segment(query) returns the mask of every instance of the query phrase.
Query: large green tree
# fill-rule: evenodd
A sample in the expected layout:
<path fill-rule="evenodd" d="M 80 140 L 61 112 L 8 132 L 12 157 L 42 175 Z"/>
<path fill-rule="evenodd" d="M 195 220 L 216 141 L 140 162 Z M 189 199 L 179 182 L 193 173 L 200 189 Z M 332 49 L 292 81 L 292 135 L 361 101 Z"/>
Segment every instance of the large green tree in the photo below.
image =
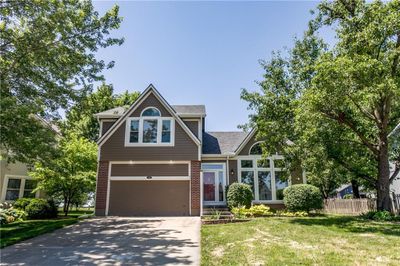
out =
<path fill-rule="evenodd" d="M 10 159 L 15 159 L 26 162 L 38 159 L 45 159 L 55 142 L 53 134 L 43 119 L 49 121 L 59 116 L 58 112 L 60 108 L 66 108 L 72 103 L 91 90 L 92 82 L 104 79 L 100 72 L 105 68 L 112 67 L 114 62 L 106 63 L 95 58 L 96 51 L 100 48 L 122 44 L 123 39 L 109 37 L 110 31 L 119 28 L 121 19 L 118 15 L 118 5 L 101 16 L 95 10 L 91 2 L 87 0 L 65 0 L 61 1 L 33 0 L 21 0 L 17 1 L 0 1 L 0 8 L 0 73 L 0 133 L 1 152 Z"/>
<path fill-rule="evenodd" d="M 45 163 L 39 162 L 35 164 L 34 170 L 29 174 L 38 181 L 37 189 L 43 190 L 49 196 L 63 201 L 64 213 L 67 215 L 71 205 L 81 198 L 89 194 L 94 192 L 96 180 L 97 152 L 97 144 L 88 140 L 75 134 L 71 134 L 60 141 L 58 148 L 58 156 Z"/>
<path fill-rule="evenodd" d="M 61 128 L 63 133 L 66 134 L 73 132 L 92 141 L 96 141 L 99 136 L 99 121 L 94 116 L 94 114 L 116 107 L 128 107 L 137 99 L 140 93 L 138 92 L 131 92 L 126 91 L 121 94 L 114 94 L 112 85 L 101 84 L 95 92 L 89 94 L 80 101 L 75 104 L 66 114 L 66 120 L 61 123 Z"/>
<path fill-rule="evenodd" d="M 332 175 L 338 167 L 345 172 L 348 180 L 357 179 L 377 191 L 377 205 L 379 210 L 390 210 L 389 185 L 394 177 L 389 174 L 389 156 L 390 144 L 387 137 L 400 119 L 400 1 L 366 3 L 362 1 L 350 0 L 340 0 L 320 3 L 303 39 L 297 40 L 287 59 L 277 55 L 263 65 L 266 73 L 260 85 L 262 93 L 243 91 L 242 98 L 248 101 L 255 113 L 251 118 L 251 124 L 259 128 L 259 137 L 267 140 L 266 145 L 267 150 L 284 152 L 288 157 L 301 158 L 310 164 L 307 169 L 311 169 L 316 176 L 319 171 L 328 170 Z M 329 49 L 318 36 L 318 30 L 328 26 L 336 32 L 336 43 Z M 287 145 L 287 139 L 294 141 L 295 145 Z M 320 160 L 326 160 L 326 164 L 321 164 Z"/>

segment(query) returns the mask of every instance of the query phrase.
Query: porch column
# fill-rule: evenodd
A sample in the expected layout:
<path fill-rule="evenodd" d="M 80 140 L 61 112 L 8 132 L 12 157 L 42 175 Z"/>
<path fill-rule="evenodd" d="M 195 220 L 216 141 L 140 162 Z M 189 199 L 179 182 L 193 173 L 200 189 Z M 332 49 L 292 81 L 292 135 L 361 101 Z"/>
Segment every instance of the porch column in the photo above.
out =
<path fill-rule="evenodd" d="M 106 214 L 107 197 L 108 187 L 108 181 L 109 165 L 109 161 L 99 161 L 97 177 L 96 186 L 95 210 L 95 215 L 98 216 L 105 216 Z"/>
<path fill-rule="evenodd" d="M 191 161 L 191 215 L 194 216 L 199 216 L 200 214 L 201 200 L 201 195 L 200 190 L 201 186 L 200 181 L 200 169 L 201 165 L 200 161 Z"/>

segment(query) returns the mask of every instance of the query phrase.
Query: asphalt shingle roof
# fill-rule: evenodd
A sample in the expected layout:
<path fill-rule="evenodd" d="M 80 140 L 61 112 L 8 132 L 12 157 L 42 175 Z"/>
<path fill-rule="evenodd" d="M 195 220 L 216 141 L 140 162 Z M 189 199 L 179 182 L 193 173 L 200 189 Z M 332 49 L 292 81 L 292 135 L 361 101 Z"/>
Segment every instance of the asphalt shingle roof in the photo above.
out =
<path fill-rule="evenodd" d="M 204 105 L 172 105 L 172 107 L 178 115 L 184 114 L 185 115 L 191 115 L 189 114 L 197 115 L 201 114 L 204 115 L 206 114 L 205 107 Z M 129 108 L 127 107 L 117 107 L 95 114 L 97 116 L 120 116 Z"/>
<path fill-rule="evenodd" d="M 244 132 L 205 132 L 203 135 L 203 139 L 202 154 L 227 154 L 232 153 L 236 150 L 246 137 L 248 133 Z"/>
<path fill-rule="evenodd" d="M 205 115 L 206 114 L 205 105 L 171 105 L 178 115 L 181 114 L 187 114 L 185 115 L 192 114 L 201 114 Z"/>

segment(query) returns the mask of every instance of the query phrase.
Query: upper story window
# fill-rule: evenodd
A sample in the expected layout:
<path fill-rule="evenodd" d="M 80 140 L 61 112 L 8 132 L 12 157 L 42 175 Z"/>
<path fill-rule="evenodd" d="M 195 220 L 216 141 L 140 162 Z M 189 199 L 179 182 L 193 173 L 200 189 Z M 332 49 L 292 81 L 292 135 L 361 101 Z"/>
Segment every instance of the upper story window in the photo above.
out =
<path fill-rule="evenodd" d="M 262 155 L 262 151 L 261 142 L 258 142 L 256 143 L 250 148 L 249 155 Z"/>
<path fill-rule="evenodd" d="M 148 145 L 159 146 L 174 146 L 174 119 L 170 117 L 162 117 L 160 112 L 157 108 L 153 107 L 149 107 L 143 110 L 140 117 L 131 117 L 127 119 L 125 141 L 125 146 L 144 146 Z"/>

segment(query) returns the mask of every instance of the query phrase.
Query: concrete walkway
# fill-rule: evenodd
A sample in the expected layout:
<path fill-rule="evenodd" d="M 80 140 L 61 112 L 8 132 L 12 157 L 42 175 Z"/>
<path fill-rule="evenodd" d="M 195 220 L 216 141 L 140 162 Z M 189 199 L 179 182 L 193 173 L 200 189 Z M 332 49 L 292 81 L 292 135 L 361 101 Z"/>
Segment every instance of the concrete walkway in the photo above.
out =
<path fill-rule="evenodd" d="M 77 224 L 5 248 L 1 250 L 1 265 L 50 265 L 54 266 L 61 265 L 180 265 L 199 265 L 200 257 L 200 217 L 121 218 L 116 216 L 108 218 L 95 218 L 83 221 Z"/>

